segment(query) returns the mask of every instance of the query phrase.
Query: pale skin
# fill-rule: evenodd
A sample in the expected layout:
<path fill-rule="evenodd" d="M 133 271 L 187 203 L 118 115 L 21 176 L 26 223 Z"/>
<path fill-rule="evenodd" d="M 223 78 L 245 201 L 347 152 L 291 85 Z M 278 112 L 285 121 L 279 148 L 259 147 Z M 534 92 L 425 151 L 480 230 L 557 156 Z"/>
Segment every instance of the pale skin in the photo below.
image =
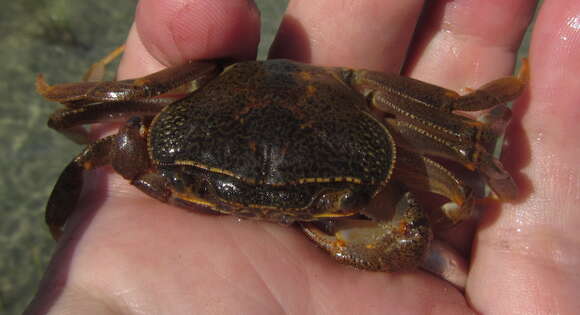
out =
<path fill-rule="evenodd" d="M 126 183 L 108 168 L 97 171 L 64 233 L 37 296 L 28 309 L 28 314 L 284 314 L 386 314 L 461 314 L 473 312 L 495 314 L 572 314 L 580 308 L 577 292 L 580 285 L 580 214 L 580 142 L 575 135 L 580 134 L 580 78 L 580 2 L 573 0 L 546 0 L 537 20 L 530 49 L 531 80 L 526 94 L 515 104 L 513 122 L 506 134 L 510 144 L 501 158 L 518 183 L 522 194 L 516 202 L 505 204 L 485 204 L 478 223 L 460 225 L 440 236 L 464 253 L 470 264 L 465 292 L 461 292 L 447 282 L 421 270 L 394 274 L 359 271 L 336 263 L 296 229 L 260 222 L 240 221 L 228 216 L 201 215 L 157 202 Z M 273 57 L 283 57 L 318 64 L 397 72 L 461 92 L 512 73 L 517 48 L 536 1 L 527 0 L 493 1 L 428 1 L 433 4 L 417 25 L 423 1 L 347 0 L 294 1 L 290 1 L 283 28 L 271 52 Z M 256 54 L 260 18 L 247 0 L 195 0 L 179 1 L 141 0 L 118 73 L 119 79 L 141 76 L 190 59 L 208 59 L 229 56 L 251 59 Z M 96 129 L 95 133 L 111 132 Z"/>

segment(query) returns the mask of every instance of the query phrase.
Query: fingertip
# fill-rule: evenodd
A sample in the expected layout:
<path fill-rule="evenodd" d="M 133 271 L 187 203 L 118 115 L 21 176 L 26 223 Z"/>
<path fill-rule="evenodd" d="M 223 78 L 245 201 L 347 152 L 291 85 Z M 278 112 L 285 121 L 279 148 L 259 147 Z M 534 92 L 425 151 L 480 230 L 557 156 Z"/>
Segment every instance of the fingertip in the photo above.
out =
<path fill-rule="evenodd" d="M 151 54 L 148 51 L 144 45 L 137 31 L 135 23 L 133 23 L 128 35 L 125 46 L 125 50 L 123 54 L 117 70 L 117 79 L 121 80 L 143 76 L 160 70 L 166 67 L 161 62 Z"/>
<path fill-rule="evenodd" d="M 342 66 L 380 71 L 398 72 L 403 61 L 424 1 L 385 1 L 381 0 L 361 1 L 350 1 L 321 0 L 317 1 L 290 1 L 276 38 L 270 50 L 270 58 L 285 58 L 327 66 Z"/>
<path fill-rule="evenodd" d="M 210 59 L 224 57 L 231 57 L 243 59 L 254 58 L 256 54 L 259 38 L 260 24 L 259 11 L 252 1 L 242 0 L 217 1 L 213 0 L 184 1 L 172 0 L 141 0 L 136 11 L 135 26 L 136 32 L 142 45 L 151 56 L 165 66 L 182 63 L 187 60 L 198 59 Z"/>

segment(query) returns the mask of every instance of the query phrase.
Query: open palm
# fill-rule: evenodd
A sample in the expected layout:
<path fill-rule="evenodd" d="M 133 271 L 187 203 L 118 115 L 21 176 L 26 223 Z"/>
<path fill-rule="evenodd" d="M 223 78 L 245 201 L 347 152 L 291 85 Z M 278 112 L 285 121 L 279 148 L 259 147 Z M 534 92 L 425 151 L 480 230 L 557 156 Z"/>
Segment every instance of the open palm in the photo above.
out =
<path fill-rule="evenodd" d="M 67 228 L 37 296 L 29 308 L 28 313 L 83 314 L 358 314 L 492 313 L 496 314 L 571 313 L 580 309 L 580 301 L 575 297 L 580 287 L 580 236 L 575 232 L 580 224 L 580 144 L 578 140 L 580 112 L 580 2 L 572 0 L 546 1 L 537 20 L 530 50 L 532 75 L 529 89 L 516 107 L 503 159 L 521 187 L 521 198 L 517 203 L 487 208 L 473 232 L 449 237 L 456 247 L 472 249 L 466 292 L 461 292 L 448 283 L 423 271 L 390 274 L 359 271 L 339 264 L 313 245 L 298 229 L 260 222 L 238 220 L 227 216 L 201 215 L 160 203 L 139 192 L 107 168 L 98 171 Z M 429 8 L 422 12 L 423 1 L 347 0 L 292 1 L 270 55 L 319 64 L 397 72 L 452 89 L 472 88 L 512 72 L 517 48 L 536 4 L 531 0 L 489 1 L 430 1 Z M 189 60 L 223 57 L 254 58 L 259 37 L 259 14 L 248 0 L 180 0 L 141 0 L 119 71 L 120 78 L 141 76 Z"/>

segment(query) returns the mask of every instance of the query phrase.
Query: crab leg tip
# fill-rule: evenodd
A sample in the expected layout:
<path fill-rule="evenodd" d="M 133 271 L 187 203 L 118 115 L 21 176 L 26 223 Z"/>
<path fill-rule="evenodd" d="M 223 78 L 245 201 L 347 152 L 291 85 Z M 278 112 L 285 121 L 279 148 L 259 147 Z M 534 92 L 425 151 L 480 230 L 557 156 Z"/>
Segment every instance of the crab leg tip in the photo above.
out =
<path fill-rule="evenodd" d="M 516 77 L 520 80 L 525 83 L 529 82 L 530 78 L 530 69 L 529 60 L 527 57 L 523 57 L 521 61 L 521 66 Z"/>
<path fill-rule="evenodd" d="M 60 226 L 54 225 L 48 225 L 49 229 L 52 236 L 55 241 L 58 241 L 62 235 L 63 232 Z"/>
<path fill-rule="evenodd" d="M 50 87 L 46 81 L 45 82 L 44 76 L 42 73 L 38 73 L 36 77 L 35 84 L 36 89 L 39 94 L 45 94 L 46 92 L 49 88 Z"/>

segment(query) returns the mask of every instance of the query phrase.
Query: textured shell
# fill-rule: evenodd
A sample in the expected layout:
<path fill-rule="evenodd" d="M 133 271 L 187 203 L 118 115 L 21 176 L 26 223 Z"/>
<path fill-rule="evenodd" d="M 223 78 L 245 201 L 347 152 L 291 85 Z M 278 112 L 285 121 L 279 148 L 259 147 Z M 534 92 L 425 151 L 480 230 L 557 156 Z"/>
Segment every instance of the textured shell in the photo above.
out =
<path fill-rule="evenodd" d="M 219 76 L 186 98 L 167 107 L 155 120 L 150 130 L 151 153 L 153 160 L 162 165 L 185 165 L 236 178 L 248 185 L 265 185 L 277 188 L 315 181 L 322 182 L 352 181 L 360 184 L 377 185 L 388 179 L 392 158 L 390 136 L 384 127 L 369 113 L 366 99 L 343 82 L 338 69 L 316 67 L 284 60 L 270 61 L 252 61 L 235 64 L 229 67 Z"/>

